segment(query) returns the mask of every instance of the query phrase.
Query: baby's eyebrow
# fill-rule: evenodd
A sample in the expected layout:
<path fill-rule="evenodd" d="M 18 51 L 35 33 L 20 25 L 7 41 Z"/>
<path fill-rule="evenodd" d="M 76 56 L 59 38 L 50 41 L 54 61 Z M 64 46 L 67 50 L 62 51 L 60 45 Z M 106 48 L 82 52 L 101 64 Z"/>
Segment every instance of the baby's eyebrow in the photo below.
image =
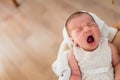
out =
<path fill-rule="evenodd" d="M 86 24 L 96 23 L 94 21 L 91 21 Z"/>
<path fill-rule="evenodd" d="M 76 30 L 82 29 L 82 26 L 80 26 L 76 28 L 74 29 Z"/>
<path fill-rule="evenodd" d="M 76 30 L 81 28 L 81 26 L 77 26 L 79 27 L 74 27 L 70 30 Z"/>

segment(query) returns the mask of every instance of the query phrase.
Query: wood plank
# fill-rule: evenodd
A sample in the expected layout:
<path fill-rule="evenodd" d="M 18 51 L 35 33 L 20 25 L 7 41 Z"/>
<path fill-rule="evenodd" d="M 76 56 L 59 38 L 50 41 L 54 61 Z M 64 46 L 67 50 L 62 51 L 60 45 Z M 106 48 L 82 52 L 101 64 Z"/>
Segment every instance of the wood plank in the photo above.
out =
<path fill-rule="evenodd" d="M 108 0 L 104 1 L 104 0 L 100 1 L 94 0 L 90 1 L 82 0 L 63 0 L 65 1 L 59 0 L 19 0 L 17 1 L 21 4 L 19 8 L 16 8 L 12 2 L 12 0 L 1 0 L 0 3 L 0 80 L 57 80 L 57 77 L 53 72 L 51 67 L 54 60 L 56 59 L 58 50 L 61 42 L 63 38 L 62 35 L 62 30 L 64 26 L 65 22 L 69 15 L 76 11 L 83 10 L 91 11 L 95 13 L 104 20 L 105 20 L 106 23 L 110 25 L 114 23 L 118 20 L 120 19 L 120 11 L 117 3 L 115 6 Z"/>

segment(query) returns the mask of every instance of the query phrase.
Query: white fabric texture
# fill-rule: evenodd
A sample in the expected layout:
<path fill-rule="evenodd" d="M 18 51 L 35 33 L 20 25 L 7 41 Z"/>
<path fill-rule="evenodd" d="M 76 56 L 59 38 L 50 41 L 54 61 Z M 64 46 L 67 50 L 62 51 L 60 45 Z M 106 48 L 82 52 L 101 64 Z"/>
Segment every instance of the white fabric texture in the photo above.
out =
<path fill-rule="evenodd" d="M 80 67 L 82 76 L 82 80 L 104 80 L 102 79 L 107 80 L 114 80 L 114 76 L 112 64 L 111 61 L 112 63 L 112 54 L 111 49 L 108 43 L 108 39 L 106 38 L 101 38 L 100 43 L 99 41 L 99 45 L 97 49 L 91 52 L 86 51 L 83 49 L 79 47 L 74 46 L 74 53 L 75 57 L 78 62 L 78 64 Z"/>
<path fill-rule="evenodd" d="M 64 40 L 63 40 L 59 49 L 58 55 L 56 60 L 54 62 L 52 66 L 52 68 L 54 72 L 58 77 L 59 75 L 59 80 L 69 80 L 71 72 L 68 62 L 68 57 L 67 56 L 70 52 L 71 48 L 73 48 L 73 44 L 69 37 L 65 27 L 63 29 L 63 36 Z M 110 27 L 105 24 L 103 20 L 102 20 L 93 13 L 89 12 L 88 12 L 93 18 L 97 24 L 99 28 L 101 33 L 101 37 L 109 38 L 107 39 L 111 42 L 112 41 L 114 37 L 117 32 L 117 29 Z"/>

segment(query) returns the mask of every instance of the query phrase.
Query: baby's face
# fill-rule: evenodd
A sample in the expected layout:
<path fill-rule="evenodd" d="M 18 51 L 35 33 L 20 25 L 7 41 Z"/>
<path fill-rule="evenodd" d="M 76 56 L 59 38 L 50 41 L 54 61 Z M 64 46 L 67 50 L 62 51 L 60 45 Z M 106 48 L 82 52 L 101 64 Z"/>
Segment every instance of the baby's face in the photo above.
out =
<path fill-rule="evenodd" d="M 99 43 L 100 36 L 100 32 L 98 26 L 94 21 L 91 16 L 90 16 L 87 14 L 83 14 L 83 15 L 76 17 L 71 20 L 68 25 L 69 26 L 69 30 L 71 34 L 70 33 L 71 37 L 70 38 L 72 39 L 73 43 L 78 45 L 84 49 L 84 50 L 88 51 L 92 51 L 96 49 Z"/>

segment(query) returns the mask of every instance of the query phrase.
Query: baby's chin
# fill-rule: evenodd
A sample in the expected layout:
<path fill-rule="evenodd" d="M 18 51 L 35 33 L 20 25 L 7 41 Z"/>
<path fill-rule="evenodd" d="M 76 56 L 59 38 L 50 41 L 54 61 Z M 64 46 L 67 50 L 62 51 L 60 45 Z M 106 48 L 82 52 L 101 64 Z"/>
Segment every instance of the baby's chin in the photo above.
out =
<path fill-rule="evenodd" d="M 97 49 L 98 45 L 96 44 L 94 44 L 90 45 L 92 44 L 88 45 L 87 43 L 86 47 L 82 48 L 86 51 L 95 51 L 93 50 Z"/>

